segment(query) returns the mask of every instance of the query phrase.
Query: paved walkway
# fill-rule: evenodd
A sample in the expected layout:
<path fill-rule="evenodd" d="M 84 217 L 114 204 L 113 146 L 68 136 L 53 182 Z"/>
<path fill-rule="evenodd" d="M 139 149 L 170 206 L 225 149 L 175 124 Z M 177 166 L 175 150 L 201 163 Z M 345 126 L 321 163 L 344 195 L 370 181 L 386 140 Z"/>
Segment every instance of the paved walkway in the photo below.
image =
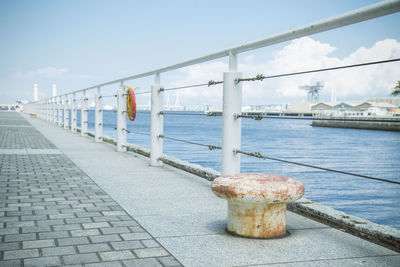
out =
<path fill-rule="evenodd" d="M 0 266 L 58 266 L 62 265 L 91 266 L 181 266 L 172 256 L 119 205 L 46 138 L 17 113 L 0 112 Z"/>
<path fill-rule="evenodd" d="M 0 265 L 21 264 L 43 266 L 46 260 L 52 265 L 85 263 L 89 267 L 95 260 L 98 266 L 115 266 L 102 263 L 112 263 L 118 266 L 130 266 L 138 262 L 144 266 L 161 265 L 171 266 L 181 263 L 185 266 L 323 266 L 400 266 L 400 254 L 393 251 L 295 214 L 288 211 L 287 227 L 290 235 L 284 238 L 265 240 L 248 239 L 230 235 L 225 232 L 226 218 L 226 202 L 214 196 L 208 181 L 168 166 L 150 168 L 148 159 L 132 153 L 118 153 L 112 145 L 94 143 L 92 138 L 84 138 L 71 132 L 35 119 L 26 119 L 32 124 L 31 131 L 44 146 L 33 149 L 15 146 L 13 154 L 8 145 L 1 151 L 1 198 L 2 204 L 0 226 L 1 244 L 0 251 Z M 11 116 L 9 126 L 0 128 L 0 144 L 7 144 L 12 138 L 2 133 L 17 121 L 24 127 L 28 126 L 21 117 L 0 113 L 0 126 L 5 116 Z M 40 150 L 44 154 L 32 154 Z"/>

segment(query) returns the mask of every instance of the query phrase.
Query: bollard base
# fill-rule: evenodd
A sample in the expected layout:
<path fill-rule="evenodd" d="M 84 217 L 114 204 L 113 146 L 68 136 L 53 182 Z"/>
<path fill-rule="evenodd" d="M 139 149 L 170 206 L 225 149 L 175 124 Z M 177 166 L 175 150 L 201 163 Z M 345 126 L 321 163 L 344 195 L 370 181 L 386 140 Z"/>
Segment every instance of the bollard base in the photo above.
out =
<path fill-rule="evenodd" d="M 282 237 L 286 235 L 286 203 L 249 203 L 237 201 L 228 201 L 228 220 L 227 231 L 236 235 L 255 238 L 271 238 Z"/>

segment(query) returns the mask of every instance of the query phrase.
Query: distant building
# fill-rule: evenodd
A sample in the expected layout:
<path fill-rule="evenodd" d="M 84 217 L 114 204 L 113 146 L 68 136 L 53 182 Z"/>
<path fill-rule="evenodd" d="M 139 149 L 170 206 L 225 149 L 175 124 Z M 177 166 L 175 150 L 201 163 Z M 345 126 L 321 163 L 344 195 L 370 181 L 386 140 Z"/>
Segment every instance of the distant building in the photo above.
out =
<path fill-rule="evenodd" d="M 400 97 L 382 97 L 378 98 L 372 98 L 366 99 L 366 102 L 383 103 L 388 103 L 394 105 L 398 107 L 400 107 Z"/>
<path fill-rule="evenodd" d="M 294 102 L 290 103 L 290 111 L 293 112 L 305 113 L 310 112 L 312 111 L 312 107 L 313 103 L 307 102 Z"/>
<path fill-rule="evenodd" d="M 368 101 L 360 103 L 352 102 L 328 103 L 320 103 L 313 105 L 311 109 L 314 116 L 325 117 L 369 117 L 367 116 L 376 117 L 389 117 L 396 116 L 400 115 L 399 106 L 388 103 L 382 102 L 371 102 Z"/>

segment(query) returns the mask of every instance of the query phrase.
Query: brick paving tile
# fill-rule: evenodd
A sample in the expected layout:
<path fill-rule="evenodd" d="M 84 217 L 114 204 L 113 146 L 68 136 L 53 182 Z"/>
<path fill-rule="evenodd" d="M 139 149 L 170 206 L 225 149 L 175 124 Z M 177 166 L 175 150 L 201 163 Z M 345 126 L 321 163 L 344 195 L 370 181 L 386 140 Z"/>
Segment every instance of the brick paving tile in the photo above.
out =
<path fill-rule="evenodd" d="M 157 259 L 166 267 L 172 267 L 181 266 L 181 265 L 174 257 L 169 256 L 165 257 L 161 257 Z"/>
<path fill-rule="evenodd" d="M 180 265 L 171 255 L 109 196 L 100 188 L 67 157 L 63 154 L 45 137 L 25 120 L 20 114 L 12 112 L 0 112 L 0 121 L 3 125 L 0 130 L 0 266 L 100 266 L 173 266 Z"/>
<path fill-rule="evenodd" d="M 168 256 L 169 254 L 164 248 L 160 247 L 156 248 L 149 248 L 139 249 L 135 249 L 134 252 L 139 258 L 150 257 L 155 257 Z"/>
<path fill-rule="evenodd" d="M 44 266 L 59 266 L 61 265 L 61 261 L 59 257 L 42 257 L 38 258 L 24 259 L 24 267 L 33 266 L 31 267 Z"/>
<path fill-rule="evenodd" d="M 134 254 L 129 250 L 125 250 L 121 251 L 117 251 L 105 252 L 100 252 L 99 254 L 103 261 L 121 260 L 128 259 L 134 259 L 136 258 Z"/>
<path fill-rule="evenodd" d="M 160 264 L 156 259 L 152 258 L 147 258 L 143 259 L 127 260 L 123 261 L 126 266 L 129 267 L 160 267 L 164 266 Z"/>

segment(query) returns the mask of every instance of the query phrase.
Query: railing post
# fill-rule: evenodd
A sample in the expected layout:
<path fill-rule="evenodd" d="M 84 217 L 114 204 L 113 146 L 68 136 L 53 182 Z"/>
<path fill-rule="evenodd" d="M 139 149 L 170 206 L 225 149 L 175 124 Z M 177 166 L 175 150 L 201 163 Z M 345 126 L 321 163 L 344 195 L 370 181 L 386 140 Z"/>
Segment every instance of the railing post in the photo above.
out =
<path fill-rule="evenodd" d="M 66 95 L 64 101 L 64 129 L 69 129 L 69 102 L 68 95 Z"/>
<path fill-rule="evenodd" d="M 47 105 L 46 103 L 47 109 L 47 122 L 50 123 L 51 123 L 51 98 L 48 98 L 46 101 Z"/>
<path fill-rule="evenodd" d="M 117 151 L 122 152 L 126 151 L 126 130 L 127 132 L 126 125 L 126 95 L 125 88 L 122 81 L 121 80 L 120 86 L 118 90 L 117 97 Z"/>
<path fill-rule="evenodd" d="M 62 105 L 62 97 L 60 97 L 62 96 L 58 97 L 58 126 L 60 126 L 61 127 L 63 123 Z"/>
<path fill-rule="evenodd" d="M 71 131 L 74 133 L 78 132 L 77 131 L 77 117 L 76 100 L 76 94 L 74 93 L 72 94 L 71 107 Z"/>
<path fill-rule="evenodd" d="M 103 117 L 102 102 L 101 87 L 97 87 L 97 92 L 95 98 L 95 142 L 102 142 L 103 140 L 103 130 L 102 132 L 103 126 Z"/>
<path fill-rule="evenodd" d="M 51 96 L 48 101 L 49 112 L 49 116 L 48 120 L 51 125 L 53 122 L 53 99 Z"/>
<path fill-rule="evenodd" d="M 88 101 L 86 93 L 84 90 L 81 99 L 81 136 L 87 136 L 88 128 Z"/>
<path fill-rule="evenodd" d="M 51 100 L 52 116 L 51 121 L 53 125 L 56 124 L 56 102 L 55 97 L 52 97 Z"/>
<path fill-rule="evenodd" d="M 160 89 L 160 74 L 156 73 L 155 77 L 155 81 L 151 88 L 151 150 L 150 154 L 151 166 L 159 166 L 163 164 L 159 159 L 163 152 L 163 139 L 159 136 L 163 134 L 163 117 L 162 113 L 163 105 L 163 93 Z"/>
<path fill-rule="evenodd" d="M 43 100 L 45 101 L 45 121 L 48 122 L 49 120 L 49 110 L 48 103 L 48 99 Z"/>
<path fill-rule="evenodd" d="M 42 103 L 43 109 L 42 116 L 42 120 L 45 121 L 46 119 L 46 102 L 45 101 L 47 100 L 43 100 Z"/>
<path fill-rule="evenodd" d="M 46 102 L 47 102 L 47 122 L 50 123 L 51 123 L 51 98 L 48 98 Z"/>
<path fill-rule="evenodd" d="M 56 103 L 56 97 L 52 97 L 52 109 L 53 111 L 52 122 L 55 126 L 57 123 L 57 118 Z"/>
<path fill-rule="evenodd" d="M 241 83 L 237 83 L 235 80 L 241 77 L 241 73 L 237 73 L 237 55 L 231 51 L 229 54 L 229 72 L 224 72 L 223 83 L 223 118 L 222 141 L 222 174 L 224 175 L 240 173 L 240 155 L 234 151 L 241 148 L 241 119 L 235 116 L 241 114 L 242 104 L 242 88 Z"/>
<path fill-rule="evenodd" d="M 50 104 L 49 102 L 50 106 L 49 104 L 50 110 L 50 123 L 53 124 L 54 124 L 54 112 L 55 114 L 54 109 L 54 97 L 51 97 L 49 100 Z"/>

